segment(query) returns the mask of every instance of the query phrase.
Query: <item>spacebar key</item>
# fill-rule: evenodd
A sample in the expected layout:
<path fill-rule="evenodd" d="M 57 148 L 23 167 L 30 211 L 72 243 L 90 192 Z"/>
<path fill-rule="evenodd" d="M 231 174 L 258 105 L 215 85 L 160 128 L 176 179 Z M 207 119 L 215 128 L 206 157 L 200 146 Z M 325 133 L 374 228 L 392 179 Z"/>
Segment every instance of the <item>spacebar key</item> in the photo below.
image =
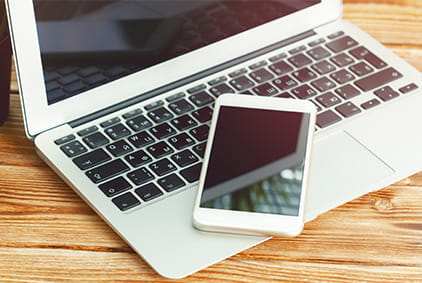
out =
<path fill-rule="evenodd" d="M 98 183 L 122 173 L 129 170 L 129 168 L 122 160 L 118 159 L 116 160 L 115 160 L 100 166 L 87 171 L 86 174 L 94 183 Z"/>
<path fill-rule="evenodd" d="M 356 81 L 355 84 L 357 86 L 362 90 L 365 91 L 369 91 L 376 88 L 380 87 L 386 84 L 402 77 L 403 75 L 397 71 L 393 68 L 389 68 L 384 70 L 364 78 Z"/>

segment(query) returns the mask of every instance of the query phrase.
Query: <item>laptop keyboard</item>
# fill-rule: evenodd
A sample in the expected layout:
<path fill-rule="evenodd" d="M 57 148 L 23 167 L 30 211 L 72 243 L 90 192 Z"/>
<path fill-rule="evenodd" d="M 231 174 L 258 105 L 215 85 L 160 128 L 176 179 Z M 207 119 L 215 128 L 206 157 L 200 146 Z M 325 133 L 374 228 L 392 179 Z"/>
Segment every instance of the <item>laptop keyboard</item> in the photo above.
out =
<path fill-rule="evenodd" d="M 229 73 L 167 97 L 110 119 L 55 140 L 56 144 L 63 152 L 85 175 L 120 211 L 127 211 L 186 187 L 198 180 L 207 139 L 214 100 L 223 93 L 240 93 L 248 95 L 273 96 L 296 99 L 307 99 L 317 106 L 317 130 L 324 129 L 414 90 L 419 87 L 414 83 L 404 85 L 396 90 L 387 84 L 403 77 L 400 73 L 352 38 L 340 31 L 290 50 Z M 365 101 L 357 105 L 349 100 L 365 93 Z"/>

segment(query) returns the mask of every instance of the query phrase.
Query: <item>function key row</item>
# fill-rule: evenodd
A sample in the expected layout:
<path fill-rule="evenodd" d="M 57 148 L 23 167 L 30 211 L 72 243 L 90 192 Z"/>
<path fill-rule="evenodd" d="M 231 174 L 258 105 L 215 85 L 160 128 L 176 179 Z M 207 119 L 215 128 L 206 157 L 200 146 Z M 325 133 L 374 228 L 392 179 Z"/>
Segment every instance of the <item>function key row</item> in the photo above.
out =
<path fill-rule="evenodd" d="M 334 110 L 328 110 L 324 112 L 317 115 L 317 126 L 321 128 L 327 127 L 341 120 L 341 117 L 347 118 L 355 115 L 361 112 L 360 108 L 351 102 L 347 102 L 334 108 L 340 115 L 336 114 Z M 378 98 L 373 98 L 361 104 L 360 107 L 365 110 L 371 109 L 381 104 L 381 101 L 386 102 L 392 99 L 399 97 L 399 92 L 403 94 L 413 91 L 419 88 L 415 83 L 411 83 L 400 88 L 399 91 L 395 91 L 392 87 L 388 86 L 383 87 L 372 92 Z M 316 98 L 316 100 L 322 104 L 326 103 L 328 108 L 329 107 L 336 105 L 341 101 L 331 93 L 328 93 Z"/>

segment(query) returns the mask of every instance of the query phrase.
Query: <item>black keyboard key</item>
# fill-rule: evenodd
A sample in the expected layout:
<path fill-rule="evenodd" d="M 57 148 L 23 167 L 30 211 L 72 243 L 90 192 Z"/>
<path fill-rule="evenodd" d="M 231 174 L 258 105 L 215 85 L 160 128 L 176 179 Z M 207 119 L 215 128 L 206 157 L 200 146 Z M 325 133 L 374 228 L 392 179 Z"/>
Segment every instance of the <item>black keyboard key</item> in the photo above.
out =
<path fill-rule="evenodd" d="M 380 59 L 380 58 L 364 47 L 361 46 L 354 49 L 350 51 L 350 54 L 355 57 L 355 58 L 364 60 L 374 67 L 378 69 L 379 69 L 383 68 L 387 66 L 387 63 Z"/>
<path fill-rule="evenodd" d="M 202 84 L 198 85 L 188 89 L 187 92 L 190 94 L 198 92 L 205 89 L 206 87 L 206 85 L 205 84 Z"/>
<path fill-rule="evenodd" d="M 156 144 L 147 147 L 147 151 L 156 158 L 159 158 L 171 153 L 175 151 L 165 142 L 163 141 Z"/>
<path fill-rule="evenodd" d="M 156 101 L 149 104 L 145 106 L 144 105 L 144 109 L 148 111 L 158 107 L 164 105 L 164 102 L 161 100 L 157 101 Z"/>
<path fill-rule="evenodd" d="M 327 41 L 323 38 L 319 38 L 319 39 L 314 40 L 308 43 L 308 44 L 310 47 L 314 47 L 321 44 L 326 42 Z"/>
<path fill-rule="evenodd" d="M 306 46 L 302 45 L 303 46 L 299 46 L 288 51 L 290 55 L 291 54 L 296 54 L 302 51 L 306 50 Z"/>
<path fill-rule="evenodd" d="M 75 139 L 75 136 L 72 134 L 65 136 L 61 138 L 55 140 L 54 142 L 56 145 L 60 145 L 73 140 Z"/>
<path fill-rule="evenodd" d="M 189 136 L 185 133 L 183 133 L 176 136 L 169 138 L 168 141 L 172 146 L 178 150 L 182 149 L 193 144 L 194 144 L 194 140 Z"/>
<path fill-rule="evenodd" d="M 282 77 L 281 77 L 272 81 L 273 84 L 281 90 L 286 90 L 295 86 L 299 84 L 293 79 L 289 76 L 287 75 Z"/>
<path fill-rule="evenodd" d="M 252 70 L 255 70 L 264 66 L 268 64 L 267 63 L 264 59 L 263 61 L 258 62 L 251 65 L 248 67 Z"/>
<path fill-rule="evenodd" d="M 331 61 L 339 67 L 344 67 L 349 65 L 353 63 L 355 63 L 354 62 L 353 58 L 352 58 L 346 54 L 345 53 L 341 53 L 331 58 Z"/>
<path fill-rule="evenodd" d="M 176 129 L 175 131 L 168 123 L 164 123 L 150 129 L 150 131 L 157 139 L 161 139 L 172 135 L 176 133 Z"/>
<path fill-rule="evenodd" d="M 132 130 L 137 132 L 140 131 L 144 130 L 152 126 L 153 125 L 151 121 L 150 121 L 145 117 L 141 115 L 135 118 L 131 119 L 127 121 L 127 124 Z"/>
<path fill-rule="evenodd" d="M 360 63 L 354 65 L 349 68 L 352 72 L 361 77 L 369 74 L 373 72 L 374 70 L 374 69 L 364 62 L 360 62 Z"/>
<path fill-rule="evenodd" d="M 109 141 L 102 133 L 98 132 L 95 133 L 90 135 L 83 138 L 83 141 L 91 148 L 95 148 L 106 144 L 110 142 Z"/>
<path fill-rule="evenodd" d="M 140 148 L 146 145 L 150 144 L 155 141 L 154 140 L 146 131 L 139 133 L 129 137 L 128 139 L 131 144 L 138 148 Z"/>
<path fill-rule="evenodd" d="M 335 80 L 338 84 L 344 84 L 350 81 L 355 79 L 355 78 L 351 73 L 346 70 L 342 70 L 335 72 L 330 75 L 331 78 Z"/>
<path fill-rule="evenodd" d="M 178 93 L 177 93 L 170 96 L 165 99 L 169 102 L 171 102 L 177 100 L 184 97 L 186 95 L 182 92 Z"/>
<path fill-rule="evenodd" d="M 283 75 L 289 72 L 293 71 L 293 69 L 290 65 L 283 61 L 279 61 L 281 62 L 278 62 L 269 66 L 269 69 L 275 73 L 277 75 Z"/>
<path fill-rule="evenodd" d="M 287 57 L 287 54 L 285 53 L 282 53 L 278 54 L 269 58 L 270 62 L 276 62 Z"/>
<path fill-rule="evenodd" d="M 132 188 L 132 187 L 123 177 L 119 177 L 117 178 L 102 184 L 98 186 L 104 194 L 109 197 L 111 197 L 119 194 Z"/>
<path fill-rule="evenodd" d="M 166 109 L 162 107 L 148 112 L 148 116 L 154 121 L 157 123 L 161 123 L 161 122 L 165 121 L 174 117 L 175 116 Z"/>
<path fill-rule="evenodd" d="M 213 112 L 213 110 L 212 109 L 208 107 L 204 107 L 191 113 L 193 117 L 201 123 L 207 122 L 207 121 L 211 120 Z"/>
<path fill-rule="evenodd" d="M 357 114 L 361 112 L 360 108 L 355 105 L 351 102 L 347 102 L 335 108 L 343 117 L 347 118 Z"/>
<path fill-rule="evenodd" d="M 331 72 L 335 70 L 336 68 L 334 65 L 329 62 L 325 60 L 322 61 L 311 66 L 313 70 L 314 70 L 321 75 L 323 75 Z"/>
<path fill-rule="evenodd" d="M 78 141 L 73 141 L 71 142 L 66 144 L 60 147 L 63 152 L 69 157 L 74 157 L 78 155 L 87 151 L 87 149 Z"/>
<path fill-rule="evenodd" d="M 369 91 L 373 89 L 377 88 L 389 83 L 402 77 L 404 76 L 393 68 L 389 68 L 384 70 L 366 77 L 357 81 L 355 81 L 355 85 L 359 87 L 361 90 L 365 91 Z"/>
<path fill-rule="evenodd" d="M 399 96 L 399 93 L 393 90 L 391 87 L 387 86 L 385 87 L 384 87 L 375 91 L 374 90 L 374 94 L 384 101 L 388 101 Z"/>
<path fill-rule="evenodd" d="M 132 193 L 128 192 L 120 196 L 113 198 L 112 201 L 121 211 L 125 211 L 135 207 L 141 204 L 140 202 Z"/>
<path fill-rule="evenodd" d="M 127 119 L 137 116 L 142 113 L 142 109 L 138 108 L 133 110 L 132 110 L 123 114 L 123 118 Z"/>
<path fill-rule="evenodd" d="M 118 159 L 116 160 L 115 160 L 95 168 L 90 170 L 86 172 L 86 174 L 94 183 L 98 183 L 113 177 L 129 170 L 129 168 L 122 160 Z"/>
<path fill-rule="evenodd" d="M 336 53 L 337 53 L 352 47 L 358 45 L 358 42 L 357 42 L 349 36 L 346 36 L 341 38 L 330 42 L 325 45 L 332 51 Z"/>
<path fill-rule="evenodd" d="M 341 102 L 340 98 L 339 98 L 332 93 L 333 92 L 329 92 L 322 95 L 316 97 L 315 100 L 317 101 L 323 106 L 327 108 L 340 103 Z"/>
<path fill-rule="evenodd" d="M 158 180 L 157 182 L 165 191 L 170 192 L 180 188 L 186 185 L 184 181 L 179 177 L 175 174 L 171 174 Z"/>
<path fill-rule="evenodd" d="M 171 124 L 179 130 L 182 131 L 190 128 L 198 124 L 197 123 L 197 122 L 192 119 L 189 115 L 185 115 L 183 116 L 182 116 L 172 120 L 171 123 Z M 194 113 L 197 112 L 196 110 Z"/>
<path fill-rule="evenodd" d="M 288 59 L 289 62 L 295 66 L 295 67 L 300 68 L 312 63 L 312 60 L 308 58 L 308 57 L 303 54 L 300 54 L 293 56 Z"/>
<path fill-rule="evenodd" d="M 207 92 L 203 91 L 201 92 L 200 92 L 190 96 L 189 98 L 195 105 L 199 107 L 210 103 L 214 101 L 214 98 L 210 96 Z"/>
<path fill-rule="evenodd" d="M 175 170 L 176 170 L 176 166 L 172 163 L 166 158 L 162 159 L 149 165 L 149 167 L 156 175 L 161 176 L 165 175 Z"/>
<path fill-rule="evenodd" d="M 340 31 L 336 32 L 327 36 L 328 39 L 334 39 L 344 35 L 344 32 L 343 31 Z"/>
<path fill-rule="evenodd" d="M 96 150 L 88 153 L 73 159 L 73 162 L 82 170 L 88 169 L 92 167 L 96 166 L 111 159 L 111 157 L 102 149 L 98 149 Z"/>
<path fill-rule="evenodd" d="M 116 117 L 112 118 L 101 123 L 100 126 L 104 128 L 108 127 L 119 122 L 120 122 L 120 118 Z"/>
<path fill-rule="evenodd" d="M 196 153 L 202 158 L 204 157 L 205 150 L 206 148 L 206 142 L 196 145 L 192 148 L 195 152 Z"/>
<path fill-rule="evenodd" d="M 335 90 L 336 93 L 344 99 L 347 100 L 361 94 L 361 92 L 352 85 L 348 84 L 347 84 Z"/>
<path fill-rule="evenodd" d="M 306 82 L 310 80 L 314 79 L 318 76 L 316 74 L 309 69 L 308 68 L 304 68 L 302 69 L 301 69 L 292 73 L 292 74 L 295 78 L 301 82 Z"/>
<path fill-rule="evenodd" d="M 190 111 L 194 109 L 194 107 L 184 99 L 182 99 L 175 102 L 173 102 L 168 105 L 171 111 L 173 111 L 176 115 L 180 115 Z"/>
<path fill-rule="evenodd" d="M 217 97 L 223 94 L 230 93 L 234 93 L 234 90 L 226 84 L 221 84 L 211 88 L 210 89 L 209 91 L 216 97 Z"/>
<path fill-rule="evenodd" d="M 240 76 L 242 77 L 239 77 L 230 81 L 230 83 L 237 91 L 241 91 L 245 90 L 254 86 L 254 83 L 246 77 L 244 76 Z"/>
<path fill-rule="evenodd" d="M 200 175 L 202 164 L 203 163 L 199 163 L 187 168 L 180 171 L 180 173 L 184 179 L 190 183 L 192 183 L 198 180 Z"/>
<path fill-rule="evenodd" d="M 339 121 L 341 121 L 341 118 L 331 110 L 327 110 L 327 111 L 321 113 L 317 115 L 316 123 L 318 127 L 323 128 L 327 127 Z"/>
<path fill-rule="evenodd" d="M 273 75 L 268 71 L 264 69 L 261 69 L 250 73 L 250 77 L 257 83 L 261 83 L 269 80 L 274 78 L 274 75 Z"/>
<path fill-rule="evenodd" d="M 127 174 L 127 177 L 136 185 L 140 185 L 145 183 L 154 179 L 154 176 L 150 173 L 148 169 L 144 168 L 140 168 Z"/>
<path fill-rule="evenodd" d="M 275 97 L 286 98 L 295 98 L 292 96 L 287 92 L 284 92 L 280 94 Z"/>
<path fill-rule="evenodd" d="M 115 125 L 106 129 L 105 128 L 105 132 L 111 139 L 115 140 L 120 139 L 127 136 L 131 134 L 130 130 L 126 128 L 123 124 L 118 124 L 116 125 Z"/>
<path fill-rule="evenodd" d="M 214 86 L 222 83 L 226 81 L 227 81 L 227 77 L 223 76 L 219 77 L 215 79 L 209 81 L 208 83 L 210 86 Z"/>
<path fill-rule="evenodd" d="M 361 107 L 366 110 L 370 109 L 376 106 L 382 104 L 377 99 L 374 99 L 370 100 L 366 102 L 361 104 Z"/>
<path fill-rule="evenodd" d="M 98 127 L 94 125 L 94 126 L 89 127 L 81 130 L 76 133 L 80 136 L 85 136 L 94 132 L 98 130 Z"/>
<path fill-rule="evenodd" d="M 307 99 L 311 97 L 316 95 L 317 93 L 316 91 L 307 85 L 303 85 L 299 87 L 292 90 L 291 93 L 300 99 Z"/>
<path fill-rule="evenodd" d="M 143 165 L 152 161 L 152 158 L 146 153 L 142 150 L 139 150 L 139 151 L 129 154 L 125 156 L 125 160 L 132 166 L 134 167 L 138 167 Z"/>
<path fill-rule="evenodd" d="M 227 75 L 230 75 L 228 76 L 232 78 L 237 77 L 246 73 L 247 73 L 247 69 L 245 68 L 243 68 L 232 72 Z"/>
<path fill-rule="evenodd" d="M 405 94 L 415 90 L 419 88 L 418 87 L 415 83 L 410 83 L 412 84 L 409 84 L 399 89 L 399 91 L 403 94 Z"/>
<path fill-rule="evenodd" d="M 273 86 L 269 83 L 265 83 L 261 85 L 253 88 L 252 90 L 258 95 L 263 96 L 270 96 L 274 95 L 278 93 L 278 89 Z"/>
<path fill-rule="evenodd" d="M 107 145 L 106 148 L 110 153 L 116 157 L 123 155 L 132 151 L 133 151 L 133 148 L 123 140 L 121 140 L 114 143 Z"/>
<path fill-rule="evenodd" d="M 312 82 L 311 85 L 319 91 L 321 92 L 325 92 L 335 87 L 336 85 L 335 83 L 326 77 L 322 77 Z"/>
<path fill-rule="evenodd" d="M 207 125 L 202 125 L 189 131 L 192 136 L 199 141 L 203 141 L 207 139 L 209 131 L 209 126 Z"/>
<path fill-rule="evenodd" d="M 155 184 L 151 183 L 149 183 L 135 190 L 135 192 L 141 199 L 145 201 L 149 201 L 163 195 L 163 193 Z"/>
<path fill-rule="evenodd" d="M 185 151 L 179 152 L 171 156 L 171 159 L 181 167 L 184 167 L 191 164 L 196 162 L 199 159 L 189 150 L 183 150 Z"/>
<path fill-rule="evenodd" d="M 319 46 L 307 51 L 307 54 L 315 60 L 317 61 L 325 58 L 331 55 L 331 53 L 327 51 L 324 47 L 320 46 Z"/>

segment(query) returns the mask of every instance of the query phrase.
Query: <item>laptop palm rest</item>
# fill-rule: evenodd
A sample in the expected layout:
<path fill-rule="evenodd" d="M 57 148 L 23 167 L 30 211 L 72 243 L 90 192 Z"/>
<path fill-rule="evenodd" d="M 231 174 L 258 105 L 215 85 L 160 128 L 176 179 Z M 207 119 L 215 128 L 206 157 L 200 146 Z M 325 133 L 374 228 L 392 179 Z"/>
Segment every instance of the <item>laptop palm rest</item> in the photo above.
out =
<path fill-rule="evenodd" d="M 341 131 L 315 141 L 312 156 L 307 204 L 305 211 L 305 221 L 311 220 L 320 214 L 358 197 L 368 192 L 368 187 L 380 180 L 394 173 L 393 169 L 372 153 L 349 134 L 347 132 Z"/>

